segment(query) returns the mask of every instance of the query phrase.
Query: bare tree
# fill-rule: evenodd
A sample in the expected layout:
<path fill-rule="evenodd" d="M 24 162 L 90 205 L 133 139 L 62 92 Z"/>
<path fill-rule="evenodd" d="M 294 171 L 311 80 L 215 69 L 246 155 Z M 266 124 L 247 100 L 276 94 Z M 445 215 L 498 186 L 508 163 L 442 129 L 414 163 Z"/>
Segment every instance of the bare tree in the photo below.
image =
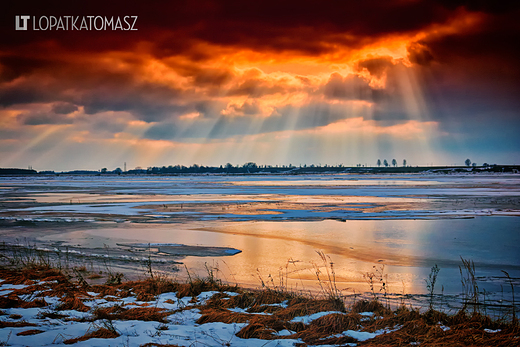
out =
<path fill-rule="evenodd" d="M 243 165 L 243 168 L 250 169 L 255 169 L 257 168 L 257 164 L 253 162 L 248 162 Z"/>

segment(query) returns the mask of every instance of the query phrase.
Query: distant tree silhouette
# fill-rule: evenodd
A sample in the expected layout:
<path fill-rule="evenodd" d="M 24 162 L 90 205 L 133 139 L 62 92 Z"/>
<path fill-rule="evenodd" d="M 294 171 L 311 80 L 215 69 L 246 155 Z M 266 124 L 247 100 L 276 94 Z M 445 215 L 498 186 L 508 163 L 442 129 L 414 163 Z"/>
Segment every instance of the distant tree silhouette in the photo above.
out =
<path fill-rule="evenodd" d="M 472 165 L 474 167 L 478 166 L 477 165 L 477 163 L 473 162 Z"/>
<path fill-rule="evenodd" d="M 231 163 L 227 163 L 225 166 L 226 169 L 229 170 L 233 168 L 233 165 Z"/>
<path fill-rule="evenodd" d="M 465 160 L 465 165 L 469 167 L 470 165 L 471 167 L 471 163 L 472 163 L 470 159 L 469 158 Z"/>
<path fill-rule="evenodd" d="M 388 167 L 389 165 L 388 161 L 385 159 L 384 159 L 383 163 L 385 167 Z"/>
<path fill-rule="evenodd" d="M 392 160 L 392 164 L 395 168 L 397 166 L 397 162 L 396 159 L 394 159 Z"/>
<path fill-rule="evenodd" d="M 407 162 L 406 159 L 403 159 L 403 167 L 406 167 L 407 166 Z"/>
<path fill-rule="evenodd" d="M 377 166 L 380 167 L 381 165 L 381 161 L 379 158 L 377 161 Z"/>
<path fill-rule="evenodd" d="M 250 169 L 255 169 L 257 168 L 257 164 L 253 162 L 249 162 L 245 164 L 244 163 L 243 168 Z"/>
<path fill-rule="evenodd" d="M 107 172 L 107 168 L 102 168 L 101 171 L 101 173 L 106 173 Z"/>

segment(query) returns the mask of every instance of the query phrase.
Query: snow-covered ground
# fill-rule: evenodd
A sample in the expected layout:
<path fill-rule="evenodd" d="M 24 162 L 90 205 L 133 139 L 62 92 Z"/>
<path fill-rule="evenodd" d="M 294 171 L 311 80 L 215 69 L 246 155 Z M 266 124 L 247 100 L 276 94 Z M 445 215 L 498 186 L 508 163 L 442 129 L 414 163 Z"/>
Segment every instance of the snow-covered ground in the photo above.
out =
<path fill-rule="evenodd" d="M 201 293 L 194 298 L 187 296 L 179 299 L 176 294 L 171 292 L 160 294 L 151 301 L 139 301 L 135 295 L 120 297 L 109 295 L 103 296 L 95 292 L 88 292 L 80 298 L 89 310 L 85 312 L 71 309 L 67 310 L 58 310 L 62 297 L 42 295 L 42 287 L 45 287 L 45 282 L 35 281 L 33 286 L 38 286 L 40 290 L 19 297 L 27 302 L 37 298 L 45 300 L 46 306 L 33 308 L 6 308 L 1 310 L 0 325 L 0 344 L 12 346 L 49 346 L 62 345 L 85 346 L 139 346 L 149 343 L 162 345 L 167 344 L 185 346 L 293 346 L 297 343 L 302 343 L 302 339 L 290 339 L 282 338 L 270 340 L 252 338 L 244 339 L 235 336 L 248 323 L 232 323 L 212 322 L 201 324 L 195 322 L 202 316 L 199 307 L 205 304 L 208 299 L 217 294 L 231 297 L 238 294 L 234 292 L 221 292 L 209 291 Z M 146 321 L 135 319 L 98 319 L 95 314 L 96 309 L 114 307 L 125 310 L 135 308 L 155 308 L 167 312 L 164 318 L 157 321 Z M 336 337 L 349 336 L 360 342 L 390 331 L 389 329 L 382 329 L 375 332 L 366 332 L 360 330 L 346 330 L 342 333 L 332 335 Z M 30 289 L 30 285 L 15 285 L 4 282 L 0 287 L 0 300 L 8 300 L 9 295 L 23 289 Z M 109 329 L 120 336 L 112 338 L 92 338 L 76 342 L 72 340 L 96 331 L 101 328 Z M 344 314 L 336 311 L 328 311 L 295 317 L 293 322 L 302 322 L 307 325 L 318 318 L 331 314 Z M 281 337 L 295 334 L 294 331 L 283 330 L 275 333 Z M 237 310 L 229 309 L 229 313 Z"/>

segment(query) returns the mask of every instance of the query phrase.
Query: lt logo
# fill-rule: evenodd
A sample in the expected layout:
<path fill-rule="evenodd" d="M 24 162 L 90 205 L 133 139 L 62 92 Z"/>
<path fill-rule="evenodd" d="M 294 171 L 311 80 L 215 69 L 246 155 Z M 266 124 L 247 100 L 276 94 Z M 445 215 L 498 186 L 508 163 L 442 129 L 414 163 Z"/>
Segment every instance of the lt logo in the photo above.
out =
<path fill-rule="evenodd" d="M 15 16 L 15 26 L 16 30 L 28 30 L 27 27 L 28 21 L 30 17 L 31 16 L 25 15 L 21 15 L 23 16 Z M 22 24 L 20 27 L 20 19 Z"/>

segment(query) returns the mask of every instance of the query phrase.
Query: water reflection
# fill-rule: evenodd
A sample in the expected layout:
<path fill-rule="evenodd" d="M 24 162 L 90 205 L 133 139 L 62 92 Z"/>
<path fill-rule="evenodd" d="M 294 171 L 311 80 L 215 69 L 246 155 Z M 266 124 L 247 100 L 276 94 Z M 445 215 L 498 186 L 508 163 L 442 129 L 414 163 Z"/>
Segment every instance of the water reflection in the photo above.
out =
<path fill-rule="evenodd" d="M 520 278 L 520 230 L 517 218 L 520 192 L 518 176 L 469 176 L 455 177 L 434 175 L 414 176 L 396 176 L 330 175 L 322 177 L 309 176 L 295 177 L 270 176 L 218 177 L 152 177 L 98 178 L 88 177 L 20 180 L 6 179 L 0 182 L 0 217 L 10 222 L 35 223 L 33 237 L 41 242 L 59 242 L 80 247 L 117 247 L 117 243 L 176 243 L 239 248 L 242 253 L 229 257 L 188 257 L 182 261 L 194 272 L 201 276 L 205 275 L 205 263 L 218 265 L 225 279 L 250 286 L 260 286 L 260 277 L 279 285 L 280 276 L 287 277 L 289 288 L 318 288 L 315 266 L 324 266 L 316 251 L 323 251 L 333 261 L 339 288 L 365 293 L 369 288 L 364 274 L 384 270 L 385 285 L 391 293 L 425 293 L 425 280 L 434 264 L 440 266 L 437 289 L 444 287 L 444 293 L 460 293 L 460 257 L 474 260 L 482 290 L 499 292 L 511 290 L 503 279 L 501 270 L 507 270 L 512 277 Z M 4 237 L 18 237 L 20 229 L 7 227 L 2 232 Z M 508 213 L 510 217 L 480 217 L 465 219 L 460 217 Z M 58 230 L 48 227 L 48 222 L 63 225 Z M 460 219 L 438 219 L 448 217 Z"/>
<path fill-rule="evenodd" d="M 221 234 L 223 243 L 232 244 L 241 240 L 238 247 L 244 252 L 224 261 L 232 268 L 238 269 L 235 275 L 240 282 L 251 283 L 251 276 L 257 269 L 266 276 L 270 274 L 276 277 L 280 268 L 285 268 L 289 259 L 297 261 L 290 276 L 294 283 L 304 278 L 308 285 L 316 285 L 312 262 L 321 262 L 314 251 L 321 250 L 330 256 L 335 265 L 337 279 L 344 287 L 364 291 L 369 289 L 362 275 L 385 264 L 385 272 L 388 276 L 388 288 L 394 292 L 422 293 L 426 290 L 424 280 L 428 275 L 432 266 L 436 264 L 441 268 L 438 281 L 438 288 L 444 287 L 445 293 L 460 293 L 460 257 L 473 260 L 477 268 L 477 275 L 486 278 L 501 276 L 501 270 L 508 270 L 513 277 L 520 276 L 520 258 L 519 254 L 520 235 L 516 219 L 505 217 L 481 217 L 472 219 L 442 220 L 371 220 L 338 222 L 334 221 L 306 222 L 265 222 L 221 223 L 217 225 L 208 225 L 204 230 Z M 488 291 L 497 290 L 497 284 L 491 281 L 482 286 Z M 190 259 L 189 262 L 197 263 L 197 259 Z"/>
<path fill-rule="evenodd" d="M 370 289 L 363 274 L 384 268 L 385 282 L 389 291 L 396 293 L 424 293 L 426 289 L 424 281 L 433 265 L 437 264 L 441 269 L 438 279 L 438 288 L 444 287 L 444 293 L 460 294 L 460 257 L 474 260 L 478 275 L 485 279 L 503 275 L 500 270 L 507 270 L 512 277 L 520 277 L 520 259 L 519 254 L 520 236 L 516 217 L 478 217 L 473 219 L 435 220 L 379 220 L 290 222 L 284 221 L 202 222 L 174 225 L 147 225 L 125 224 L 109 228 L 83 230 L 43 237 L 44 241 L 63 240 L 72 245 L 80 244 L 90 247 L 102 247 L 106 244 L 116 248 L 118 243 L 132 242 L 147 243 L 178 243 L 194 245 L 229 247 L 240 249 L 242 253 L 229 257 L 216 258 L 202 257 L 188 257 L 183 260 L 190 270 L 202 276 L 206 275 L 204 263 L 218 264 L 223 278 L 250 286 L 260 286 L 259 274 L 265 281 L 271 275 L 275 283 L 283 276 L 289 275 L 288 285 L 292 288 L 301 288 L 302 284 L 308 289 L 318 288 L 314 267 L 324 265 L 315 251 L 323 251 L 334 264 L 338 287 L 364 293 Z M 490 291 L 500 290 L 500 283 L 489 280 L 481 288 Z"/>

